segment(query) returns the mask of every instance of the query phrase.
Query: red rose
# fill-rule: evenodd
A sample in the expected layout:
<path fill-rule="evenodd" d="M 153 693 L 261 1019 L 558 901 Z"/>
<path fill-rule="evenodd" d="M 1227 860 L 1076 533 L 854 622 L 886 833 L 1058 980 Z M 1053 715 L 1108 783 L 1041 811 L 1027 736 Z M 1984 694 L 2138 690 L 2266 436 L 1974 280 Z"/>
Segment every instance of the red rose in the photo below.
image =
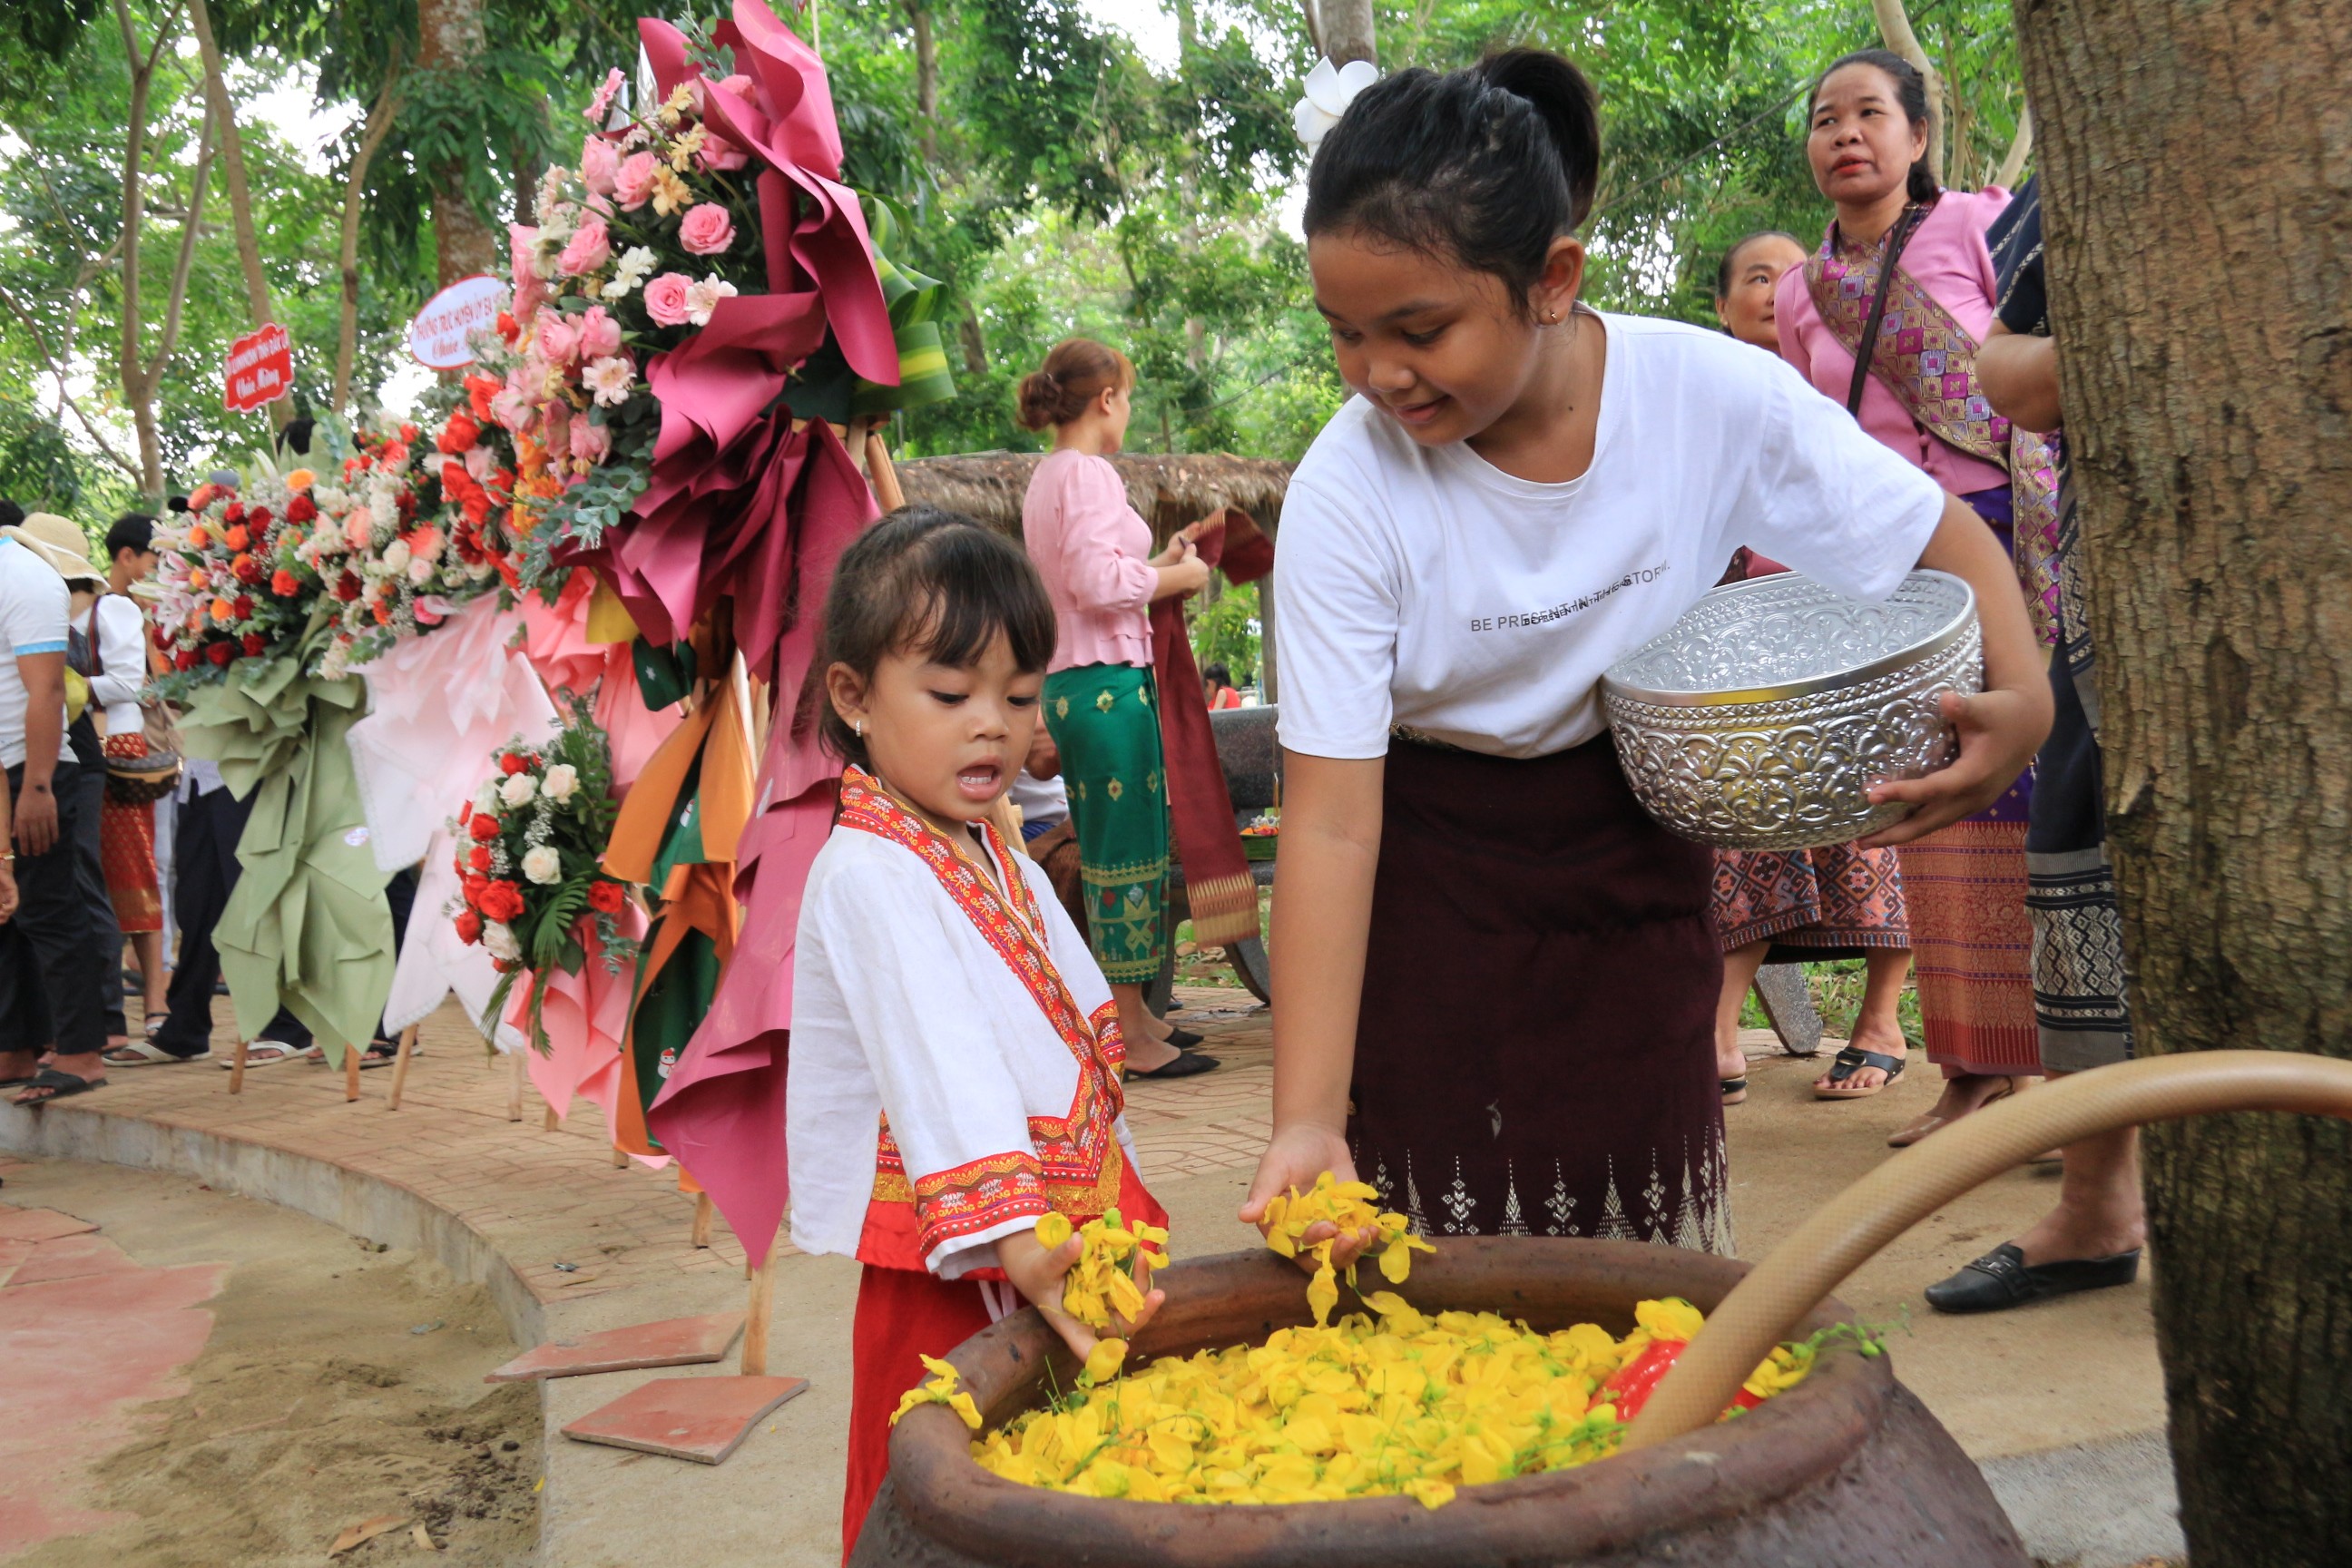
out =
<path fill-rule="evenodd" d="M 501 973 L 509 973 L 519 971 L 521 967 L 519 962 L 495 958 L 493 962 L 495 972 Z"/>
<path fill-rule="evenodd" d="M 588 902 L 592 909 L 606 914 L 617 913 L 623 909 L 625 900 L 625 891 L 621 884 L 610 880 L 599 879 L 592 883 L 588 892 Z"/>
<path fill-rule="evenodd" d="M 241 620 L 249 619 L 253 615 L 254 603 L 249 595 L 239 594 L 233 602 L 233 612 L 236 618 Z"/>
<path fill-rule="evenodd" d="M 523 913 L 525 904 L 519 889 L 513 881 L 500 879 L 489 883 L 477 905 L 487 918 L 509 923 Z"/>
<path fill-rule="evenodd" d="M 233 575 L 240 582 L 248 584 L 257 584 L 268 575 L 268 570 L 265 563 L 253 554 L 240 554 L 232 564 Z"/>
<path fill-rule="evenodd" d="M 281 597 L 289 597 L 298 593 L 300 587 L 299 580 L 289 570 L 280 567 L 272 575 L 270 584 L 272 594 Z"/>
<path fill-rule="evenodd" d="M 152 629 L 151 636 L 154 646 L 160 650 L 169 652 L 172 640 L 172 635 L 168 628 L 159 625 Z"/>
<path fill-rule="evenodd" d="M 461 408 L 453 412 L 436 441 L 436 449 L 446 455 L 462 454 L 477 443 L 479 433 L 478 426 L 467 409 Z"/>
<path fill-rule="evenodd" d="M 260 657 L 267 648 L 267 641 L 259 633 L 246 633 L 240 641 L 244 654 L 247 657 Z"/>
<path fill-rule="evenodd" d="M 414 423 L 403 423 L 399 427 L 399 434 L 402 441 L 413 445 L 418 437 L 418 428 Z"/>
<path fill-rule="evenodd" d="M 188 509 L 191 514 L 201 513 L 220 493 L 225 493 L 222 489 L 208 482 L 199 486 L 192 491 L 187 499 Z"/>
<path fill-rule="evenodd" d="M 191 669 L 198 663 L 198 656 L 195 650 L 191 648 L 184 648 L 177 651 L 173 658 L 174 666 L 178 669 L 184 671 Z"/>
<path fill-rule="evenodd" d="M 520 327 L 516 318 L 509 310 L 500 310 L 498 315 L 496 326 L 499 335 L 511 345 L 520 336 Z"/>
<path fill-rule="evenodd" d="M 340 575 L 333 587 L 333 595 L 339 601 L 346 603 L 354 602 L 361 596 L 363 586 L 360 578 L 347 568 Z"/>
<path fill-rule="evenodd" d="M 225 668 L 236 655 L 236 645 L 222 640 L 212 644 L 205 649 L 206 656 L 215 666 Z"/>
<path fill-rule="evenodd" d="M 225 524 L 235 525 L 242 521 L 246 514 L 242 501 L 232 500 L 224 511 L 222 520 Z"/>
<path fill-rule="evenodd" d="M 409 457 L 409 447 L 402 442 L 392 442 L 382 447 L 377 456 L 378 466 L 389 469 L 396 469 L 405 467 Z"/>
<path fill-rule="evenodd" d="M 520 753 L 509 752 L 500 756 L 499 763 L 501 773 L 508 776 L 513 776 L 526 772 L 530 764 L 527 759 Z"/>
<path fill-rule="evenodd" d="M 468 828 L 469 836 L 478 843 L 486 843 L 498 837 L 501 829 L 499 818 L 493 816 L 478 813 L 471 820 Z"/>
<path fill-rule="evenodd" d="M 463 910 L 455 919 L 455 927 L 463 942 L 470 945 L 478 942 L 484 924 L 479 915 L 473 909 Z"/>
<path fill-rule="evenodd" d="M 478 907 L 480 900 L 489 885 L 488 878 L 476 874 L 467 874 L 462 879 L 462 886 L 465 901 L 469 905 Z"/>
<path fill-rule="evenodd" d="M 252 533 L 257 535 L 266 530 L 271 520 L 273 514 L 265 507 L 256 507 L 247 514 L 247 524 Z"/>
<path fill-rule="evenodd" d="M 467 862 L 472 870 L 486 871 L 490 868 L 491 853 L 487 844 L 477 844 L 467 852 Z"/>
<path fill-rule="evenodd" d="M 308 493 L 295 495 L 287 505 L 286 517 L 288 521 L 293 523 L 303 523 L 314 520 L 318 514 L 318 509 L 314 501 Z"/>

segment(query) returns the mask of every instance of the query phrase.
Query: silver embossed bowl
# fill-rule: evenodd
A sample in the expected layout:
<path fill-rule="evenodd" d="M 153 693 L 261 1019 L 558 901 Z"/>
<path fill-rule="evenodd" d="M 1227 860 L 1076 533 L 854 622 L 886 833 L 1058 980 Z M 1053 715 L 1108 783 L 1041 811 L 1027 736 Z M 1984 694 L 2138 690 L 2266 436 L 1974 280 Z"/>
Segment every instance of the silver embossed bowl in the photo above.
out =
<path fill-rule="evenodd" d="M 1680 836 L 1723 849 L 1786 850 L 1836 845 L 1885 829 L 1908 812 L 1901 804 L 1873 806 L 1865 793 L 1874 784 L 1920 777 L 1949 763 L 1958 743 L 1937 704 L 1943 692 L 1974 695 L 1981 686 L 1981 639 L 1973 593 L 1965 582 L 1946 573 L 1918 569 L 1882 604 L 1857 600 L 1791 573 L 1714 588 L 1668 631 L 1632 652 L 1605 672 L 1601 687 L 1622 763 L 1637 799 L 1654 818 Z"/>

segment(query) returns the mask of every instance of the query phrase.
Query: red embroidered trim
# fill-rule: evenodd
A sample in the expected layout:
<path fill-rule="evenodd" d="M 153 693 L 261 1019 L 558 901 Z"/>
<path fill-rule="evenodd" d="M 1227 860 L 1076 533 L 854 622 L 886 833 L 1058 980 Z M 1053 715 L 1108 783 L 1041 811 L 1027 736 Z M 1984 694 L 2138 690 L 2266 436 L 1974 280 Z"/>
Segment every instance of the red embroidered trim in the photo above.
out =
<path fill-rule="evenodd" d="M 919 1248 L 927 1258 L 945 1243 L 990 1229 L 1005 1221 L 1041 1215 L 1052 1207 L 1037 1159 L 1026 1152 L 991 1154 L 948 1171 L 927 1175 L 915 1184 Z"/>

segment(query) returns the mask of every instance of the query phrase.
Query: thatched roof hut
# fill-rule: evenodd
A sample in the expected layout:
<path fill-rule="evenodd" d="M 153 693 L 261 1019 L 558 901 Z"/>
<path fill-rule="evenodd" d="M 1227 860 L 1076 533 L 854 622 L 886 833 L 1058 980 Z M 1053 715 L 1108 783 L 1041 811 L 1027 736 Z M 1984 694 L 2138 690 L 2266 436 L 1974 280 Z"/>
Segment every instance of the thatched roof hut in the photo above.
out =
<path fill-rule="evenodd" d="M 1216 454 L 1185 455 L 1118 454 L 1110 459 L 1125 482 L 1130 502 L 1160 539 L 1226 505 L 1242 508 L 1269 535 L 1276 532 L 1291 466 L 1283 462 Z M 1032 473 L 1044 454 L 997 451 L 910 460 L 898 463 L 897 474 L 907 499 L 963 511 L 1017 538 L 1020 534 L 1022 506 Z"/>

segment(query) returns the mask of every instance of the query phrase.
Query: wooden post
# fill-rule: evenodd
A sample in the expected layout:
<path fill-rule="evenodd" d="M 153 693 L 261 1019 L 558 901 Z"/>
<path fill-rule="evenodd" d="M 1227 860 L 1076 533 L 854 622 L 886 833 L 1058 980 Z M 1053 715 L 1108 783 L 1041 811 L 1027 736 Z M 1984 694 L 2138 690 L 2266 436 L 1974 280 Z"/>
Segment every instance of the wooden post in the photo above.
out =
<path fill-rule="evenodd" d="M 710 1245 L 715 1205 L 709 1193 L 704 1192 L 697 1194 L 690 1237 L 691 1244 L 697 1249 L 707 1249 Z"/>
<path fill-rule="evenodd" d="M 356 1102 L 360 1098 L 360 1077 L 362 1048 L 355 1044 L 346 1043 L 343 1054 L 344 1084 L 346 1102 Z"/>
<path fill-rule="evenodd" d="M 616 1171 L 628 1169 L 629 1158 L 627 1151 L 616 1142 L 612 1149 L 613 1166 Z"/>
<path fill-rule="evenodd" d="M 509 1053 L 510 1059 L 510 1075 L 508 1119 L 510 1122 L 520 1122 L 523 1119 L 523 1087 L 525 1079 L 525 1067 L 521 1047 Z"/>
<path fill-rule="evenodd" d="M 228 1091 L 233 1095 L 241 1093 L 247 1065 L 249 1042 L 239 1037 L 235 1047 Z"/>
<path fill-rule="evenodd" d="M 402 1031 L 397 1043 L 388 1108 L 395 1110 L 400 1108 L 418 1031 L 418 1025 L 412 1025 Z"/>
<path fill-rule="evenodd" d="M 561 1118 L 556 1107 L 551 1100 L 545 1103 L 543 1131 L 553 1132 L 559 1129 Z"/>
<path fill-rule="evenodd" d="M 739 1370 L 742 1375 L 760 1376 L 767 1374 L 770 1321 L 772 1310 L 775 1247 L 772 1240 L 767 1256 L 752 1269 L 749 1292 L 748 1313 L 742 1342 Z"/>

